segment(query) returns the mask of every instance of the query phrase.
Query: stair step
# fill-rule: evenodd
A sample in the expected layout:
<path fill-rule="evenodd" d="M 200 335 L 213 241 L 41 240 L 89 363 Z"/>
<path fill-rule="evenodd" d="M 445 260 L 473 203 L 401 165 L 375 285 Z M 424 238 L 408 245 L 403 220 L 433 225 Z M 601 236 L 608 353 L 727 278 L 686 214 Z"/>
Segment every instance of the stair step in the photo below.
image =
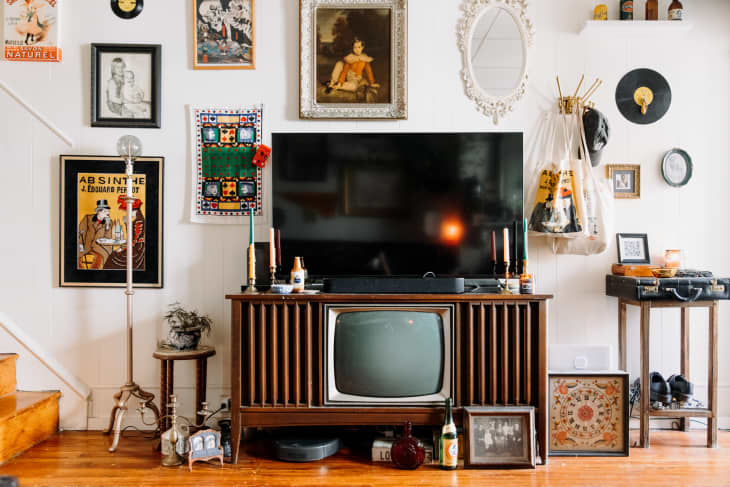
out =
<path fill-rule="evenodd" d="M 16 362 L 18 355 L 14 353 L 10 353 L 6 354 L 0 354 L 0 396 L 9 394 L 15 391 L 17 387 L 16 370 Z"/>
<path fill-rule="evenodd" d="M 0 397 L 0 464 L 46 439 L 58 431 L 59 419 L 59 400 L 62 394 L 58 391 L 32 392 L 20 391 Z"/>

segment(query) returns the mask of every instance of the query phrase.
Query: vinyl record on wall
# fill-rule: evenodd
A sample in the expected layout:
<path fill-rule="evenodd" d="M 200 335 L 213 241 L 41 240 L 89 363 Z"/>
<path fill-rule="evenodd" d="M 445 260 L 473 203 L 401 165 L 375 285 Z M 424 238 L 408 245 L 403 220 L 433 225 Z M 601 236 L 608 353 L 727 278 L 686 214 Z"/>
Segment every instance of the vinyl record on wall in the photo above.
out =
<path fill-rule="evenodd" d="M 110 0 L 112 10 L 118 17 L 126 19 L 131 19 L 136 17 L 142 12 L 144 0 Z"/>
<path fill-rule="evenodd" d="M 629 72 L 618 83 L 615 96 L 617 106 L 619 110 L 626 119 L 637 124 L 651 124 L 662 118 L 668 110 L 671 104 L 671 89 L 666 79 L 656 71 L 644 68 L 640 68 Z"/>

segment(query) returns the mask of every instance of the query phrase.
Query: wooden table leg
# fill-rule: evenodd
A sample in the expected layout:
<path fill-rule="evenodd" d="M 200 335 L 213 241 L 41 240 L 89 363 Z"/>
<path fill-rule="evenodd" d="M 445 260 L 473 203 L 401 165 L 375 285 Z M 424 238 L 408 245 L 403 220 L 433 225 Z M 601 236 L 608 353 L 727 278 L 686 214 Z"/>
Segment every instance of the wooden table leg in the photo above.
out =
<path fill-rule="evenodd" d="M 538 323 L 539 332 L 538 335 L 538 399 L 539 409 L 537 421 L 537 435 L 539 443 L 541 459 L 544 466 L 548 463 L 548 413 L 549 409 L 548 372 L 548 312 L 547 301 L 541 300 L 539 304 Z"/>
<path fill-rule="evenodd" d="M 649 430 L 650 386 L 649 382 L 650 364 L 650 313 L 651 307 L 649 302 L 641 302 L 640 343 L 641 350 L 640 355 L 641 381 L 640 406 L 640 447 L 647 448 L 650 446 L 649 439 Z"/>
<path fill-rule="evenodd" d="M 708 408 L 711 412 L 711 417 L 708 418 L 707 431 L 707 448 L 717 448 L 718 408 L 718 396 L 717 392 L 718 380 L 718 348 L 717 344 L 718 336 L 718 328 L 719 308 L 718 301 L 714 301 L 709 310 L 709 330 L 708 339 L 709 343 L 708 356 Z"/>
<path fill-rule="evenodd" d="M 236 464 L 238 460 L 241 436 L 241 404 L 242 400 L 241 393 L 241 377 L 242 373 L 241 362 L 242 305 L 241 301 L 233 299 L 232 303 L 231 326 L 231 417 L 232 421 L 231 430 L 231 463 Z M 249 304 L 249 326 L 252 326 L 253 318 L 253 306 Z"/>
<path fill-rule="evenodd" d="M 166 360 L 167 365 L 166 370 L 167 379 L 166 402 L 167 403 L 169 402 L 170 396 L 174 394 L 174 360 Z M 172 418 L 168 417 L 166 423 L 166 430 L 170 428 L 172 423 L 171 419 Z M 166 407 L 166 410 L 164 414 L 170 414 L 170 409 Z"/>
<path fill-rule="evenodd" d="M 163 417 L 167 414 L 167 369 L 166 360 L 161 360 L 160 381 L 160 422 L 158 426 L 160 430 L 160 434 L 164 433 L 167 429 L 167 418 Z"/>
<path fill-rule="evenodd" d="M 627 355 L 627 304 L 619 297 L 618 304 L 618 342 L 619 366 L 620 370 L 626 371 L 628 370 Z"/>
<path fill-rule="evenodd" d="M 196 381 L 195 398 L 196 412 L 195 416 L 196 420 L 196 424 L 200 424 L 205 419 L 205 415 L 197 413 L 202 410 L 202 404 L 206 399 L 207 375 L 207 358 L 201 358 L 196 360 Z"/>
<path fill-rule="evenodd" d="M 689 347 L 690 345 L 690 307 L 681 307 L 681 337 L 680 360 L 680 370 L 685 379 L 689 381 L 690 377 Z M 685 417 L 680 419 L 680 430 L 685 431 L 689 431 L 690 429 L 691 418 Z"/>

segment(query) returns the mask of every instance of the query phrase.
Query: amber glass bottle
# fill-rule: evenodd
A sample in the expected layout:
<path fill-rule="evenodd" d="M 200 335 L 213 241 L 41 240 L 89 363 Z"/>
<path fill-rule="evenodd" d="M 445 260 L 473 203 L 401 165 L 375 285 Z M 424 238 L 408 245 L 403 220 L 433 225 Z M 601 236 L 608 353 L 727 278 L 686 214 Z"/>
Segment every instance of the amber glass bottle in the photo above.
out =
<path fill-rule="evenodd" d="M 676 20 L 681 21 L 683 18 L 683 7 L 682 3 L 678 0 L 673 0 L 668 9 L 668 20 Z"/>
<path fill-rule="evenodd" d="M 645 20 L 658 20 L 658 0 L 646 0 L 645 9 Z"/>

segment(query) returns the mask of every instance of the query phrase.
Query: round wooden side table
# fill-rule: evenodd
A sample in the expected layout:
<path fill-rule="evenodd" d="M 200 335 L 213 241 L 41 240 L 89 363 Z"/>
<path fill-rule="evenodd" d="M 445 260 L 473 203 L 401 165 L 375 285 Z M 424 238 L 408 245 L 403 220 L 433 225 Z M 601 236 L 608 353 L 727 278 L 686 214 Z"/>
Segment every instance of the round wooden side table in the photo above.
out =
<path fill-rule="evenodd" d="M 215 351 L 214 347 L 208 346 L 200 346 L 198 349 L 181 351 L 170 349 L 158 348 L 153 354 L 154 358 L 161 360 L 161 389 L 160 396 L 161 418 L 160 433 L 168 430 L 171 426 L 171 419 L 164 417 L 168 414 L 167 405 L 169 398 L 173 393 L 174 379 L 174 362 L 178 360 L 196 360 L 195 397 L 195 419 L 197 424 L 205 418 L 197 414 L 202 408 L 202 404 L 206 399 L 207 361 L 208 357 L 215 356 Z"/>

